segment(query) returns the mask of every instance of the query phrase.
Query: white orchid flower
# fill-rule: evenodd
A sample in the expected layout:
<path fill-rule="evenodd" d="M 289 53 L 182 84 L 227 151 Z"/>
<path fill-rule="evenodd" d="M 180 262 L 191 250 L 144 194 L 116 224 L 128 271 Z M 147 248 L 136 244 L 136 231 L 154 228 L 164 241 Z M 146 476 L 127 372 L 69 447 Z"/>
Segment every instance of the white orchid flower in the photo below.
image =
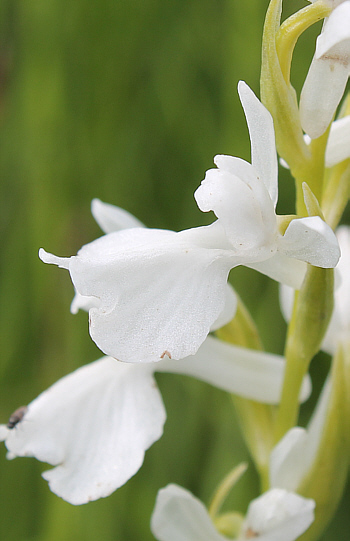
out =
<path fill-rule="evenodd" d="M 341 256 L 338 264 L 335 270 L 335 284 L 334 307 L 330 323 L 323 341 L 321 349 L 331 355 L 334 355 L 339 344 L 349 342 L 350 332 L 350 313 L 349 309 L 350 303 L 350 226 L 341 226 L 337 229 L 336 234 L 341 250 Z M 280 301 L 281 309 L 286 321 L 290 321 L 294 295 L 294 290 L 288 286 L 282 285 L 280 288 Z"/>
<path fill-rule="evenodd" d="M 272 117 L 245 83 L 240 82 L 239 92 L 249 126 L 252 149 L 252 164 L 230 156 L 218 156 L 214 159 L 219 169 L 209 171 L 195 195 L 199 207 L 204 211 L 213 210 L 218 219 L 211 225 L 178 232 L 135 227 L 109 233 L 82 248 L 77 255 L 69 258 L 60 258 L 41 250 L 39 254 L 42 260 L 69 270 L 75 288 L 79 295 L 90 298 L 88 304 L 91 337 L 103 352 L 119 360 L 130 362 L 145 362 L 158 361 L 166 355 L 176 360 L 195 354 L 224 308 L 227 295 L 227 280 L 230 269 L 242 264 L 256 269 L 284 283 L 299 287 L 304 271 L 305 262 L 322 267 L 334 267 L 340 252 L 333 232 L 318 216 L 292 220 L 283 235 L 278 231 L 278 221 L 275 211 L 277 199 L 277 160 Z"/>
<path fill-rule="evenodd" d="M 241 533 L 237 539 L 241 541 L 252 539 L 259 541 L 294 541 L 310 526 L 314 518 L 314 501 L 282 489 L 272 489 L 251 502 L 248 509 Z M 159 491 L 151 522 L 152 533 L 158 541 L 226 541 L 229 540 L 217 531 L 204 505 L 188 491 L 172 483 Z"/>
<path fill-rule="evenodd" d="M 313 139 L 322 135 L 330 124 L 344 92 L 350 73 L 350 0 L 332 3 L 333 10 L 324 24 L 322 31 L 317 40 L 315 54 L 301 92 L 300 103 L 300 112 L 301 124 L 305 132 Z"/>
<path fill-rule="evenodd" d="M 56 467 L 43 474 L 53 492 L 69 502 L 77 505 L 108 496 L 135 474 L 142 465 L 145 451 L 162 435 L 166 415 L 162 399 L 153 376 L 154 371 L 178 373 L 195 377 L 226 391 L 251 399 L 272 404 L 278 403 L 282 386 L 285 361 L 279 356 L 233 346 L 209 336 L 195 355 L 187 359 L 176 361 L 165 358 L 158 363 L 140 364 L 120 363 L 108 356 L 83 367 L 64 377 L 30 403 L 22 420 L 12 429 L 0 424 L 0 441 L 5 440 L 10 459 L 19 456 L 33 456 Z M 310 377 L 304 379 L 300 400 L 307 400 L 311 390 Z"/>

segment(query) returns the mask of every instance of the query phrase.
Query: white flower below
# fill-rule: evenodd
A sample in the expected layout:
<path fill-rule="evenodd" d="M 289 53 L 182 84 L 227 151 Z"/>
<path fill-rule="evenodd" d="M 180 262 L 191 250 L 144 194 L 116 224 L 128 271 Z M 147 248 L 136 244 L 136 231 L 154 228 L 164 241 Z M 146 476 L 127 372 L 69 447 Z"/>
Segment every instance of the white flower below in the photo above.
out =
<path fill-rule="evenodd" d="M 280 489 L 272 489 L 251 502 L 248 509 L 241 533 L 237 539 L 241 541 L 252 539 L 259 541 L 294 541 L 310 526 L 314 519 L 314 509 L 315 505 L 313 500 L 303 498 L 293 493 Z M 223 536 L 216 530 L 204 505 L 188 491 L 176 485 L 169 485 L 159 491 L 151 522 L 152 533 L 158 541 L 227 541 L 228 538 Z"/>
<path fill-rule="evenodd" d="M 0 424 L 0 441 L 5 440 L 9 458 L 20 456 L 33 456 L 56 467 L 43 474 L 53 492 L 69 502 L 77 505 L 108 496 L 135 474 L 142 465 L 145 451 L 162 435 L 166 415 L 162 399 L 153 376 L 155 370 L 192 376 L 226 391 L 254 400 L 273 404 L 278 403 L 283 381 L 285 360 L 279 356 L 232 346 L 209 336 L 194 357 L 176 361 L 166 358 L 158 363 L 140 364 L 121 363 L 107 357 L 85 366 L 64 377 L 30 403 L 22 420 L 12 430 Z M 308 376 L 304 381 L 300 399 L 305 401 L 312 390 Z"/>
<path fill-rule="evenodd" d="M 302 127 L 307 134 L 313 139 L 322 135 L 332 121 L 337 107 L 343 95 L 350 73 L 350 0 L 332 5 L 334 9 L 324 24 L 323 29 L 317 40 L 315 55 L 313 59 L 301 93 L 300 102 L 300 115 Z"/>

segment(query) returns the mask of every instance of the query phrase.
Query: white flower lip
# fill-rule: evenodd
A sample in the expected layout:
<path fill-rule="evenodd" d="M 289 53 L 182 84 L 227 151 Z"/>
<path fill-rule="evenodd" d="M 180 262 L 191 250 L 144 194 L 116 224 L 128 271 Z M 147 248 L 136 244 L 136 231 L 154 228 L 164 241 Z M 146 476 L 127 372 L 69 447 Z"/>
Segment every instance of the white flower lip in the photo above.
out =
<path fill-rule="evenodd" d="M 310 526 L 314 519 L 314 501 L 281 489 L 272 489 L 251 502 L 249 506 L 242 532 L 237 540 L 242 541 L 253 538 L 259 541 L 294 541 Z M 204 505 L 188 491 L 177 485 L 171 484 L 159 491 L 151 521 L 152 532 L 158 541 L 227 541 L 227 538 L 219 534 L 216 530 Z"/>
<path fill-rule="evenodd" d="M 277 198 L 277 161 L 272 116 L 245 83 L 239 82 L 239 92 L 249 128 L 252 151 L 252 164 L 231 156 L 216 156 L 215 161 L 218 168 L 209 170 L 195 195 L 199 207 L 204 211 L 213 210 L 218 218 L 212 225 L 178 232 L 147 229 L 127 212 L 96 200 L 92 204 L 93 215 L 107 234 L 81 248 L 76 256 L 69 258 L 57 257 L 41 249 L 39 255 L 43 261 L 69 270 L 76 293 L 71 309 L 74 313 L 80 308 L 89 310 L 90 335 L 102 352 L 121 361 L 137 363 L 144 362 L 158 362 L 166 356 L 179 359 L 194 355 L 209 333 L 219 323 L 227 305 L 227 281 L 230 270 L 238 265 L 246 265 L 299 289 L 304 273 L 304 262 L 323 267 L 335 266 L 340 255 L 334 235 L 329 227 L 317 217 L 293 220 L 282 237 L 278 231 L 275 209 Z M 235 302 L 230 308 L 233 317 Z"/>

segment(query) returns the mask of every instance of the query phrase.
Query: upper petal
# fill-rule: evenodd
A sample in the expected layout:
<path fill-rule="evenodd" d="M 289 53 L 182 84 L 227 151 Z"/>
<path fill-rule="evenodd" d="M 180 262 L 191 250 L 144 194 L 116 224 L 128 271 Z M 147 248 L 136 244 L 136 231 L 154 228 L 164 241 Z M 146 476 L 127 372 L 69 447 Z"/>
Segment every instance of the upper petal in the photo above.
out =
<path fill-rule="evenodd" d="M 315 504 L 313 500 L 304 498 L 296 494 L 280 489 L 272 489 L 251 502 L 249 506 L 243 531 L 246 535 L 240 537 L 241 540 L 253 538 L 259 541 L 294 541 L 305 531 L 309 528 L 314 519 L 314 512 Z"/>
<path fill-rule="evenodd" d="M 301 92 L 300 103 L 300 119 L 303 130 L 313 139 L 317 138 L 323 134 L 331 122 L 345 89 L 349 74 L 349 70 L 348 66 L 330 59 L 324 58 L 317 59 L 314 57 L 311 64 Z"/>
<path fill-rule="evenodd" d="M 317 40 L 316 51 L 303 87 L 300 99 L 300 111 L 302 128 L 314 139 L 322 135 L 332 120 L 337 107 L 343 95 L 350 71 L 350 1 L 345 1 L 336 7 L 324 25 L 323 30 Z"/>
<path fill-rule="evenodd" d="M 166 355 L 173 358 L 182 358 L 195 353 L 225 306 L 227 276 L 230 268 L 234 265 L 227 251 L 219 248 L 211 248 L 210 244 L 219 246 L 226 241 L 219 228 L 214 225 L 178 233 L 168 231 L 145 229 L 131 229 L 109 234 L 83 247 L 76 256 L 67 260 L 57 259 L 58 264 L 69 268 L 73 283 L 79 295 L 97 298 L 96 306 L 90 309 L 90 335 L 103 352 L 123 361 L 132 362 L 143 362 L 158 361 Z M 41 253 L 45 261 L 55 263 L 55 258 Z"/>
<path fill-rule="evenodd" d="M 109 204 L 103 202 L 98 199 L 93 199 L 91 205 L 91 211 L 96 221 L 104 233 L 108 233 L 125 229 L 144 227 L 144 224 L 130 213 L 122 208 Z"/>
<path fill-rule="evenodd" d="M 275 208 L 278 196 L 278 167 L 273 120 L 271 115 L 268 111 L 245 82 L 240 81 L 238 85 L 238 90 L 240 98 L 245 114 L 249 130 L 251 143 L 251 151 L 252 165 L 258 172 L 261 179 L 263 181 Z"/>
<path fill-rule="evenodd" d="M 211 520 L 207 510 L 201 501 L 194 497 L 190 492 L 175 484 L 170 484 L 158 492 L 155 508 L 151 520 L 151 529 L 153 534 L 158 541 L 227 541 L 226 537 L 221 536 L 215 528 Z"/>
<path fill-rule="evenodd" d="M 113 359 L 106 357 L 83 367 L 61 379 L 30 403 L 24 419 L 15 429 L 8 431 L 6 445 L 11 454 L 17 456 L 33 456 L 56 467 L 44 473 L 43 477 L 48 481 L 52 491 L 69 502 L 77 505 L 108 496 L 135 474 L 142 464 L 145 451 L 162 435 L 165 418 L 165 412 L 161 396 L 155 384 L 149 365 L 132 365 L 119 363 Z"/>

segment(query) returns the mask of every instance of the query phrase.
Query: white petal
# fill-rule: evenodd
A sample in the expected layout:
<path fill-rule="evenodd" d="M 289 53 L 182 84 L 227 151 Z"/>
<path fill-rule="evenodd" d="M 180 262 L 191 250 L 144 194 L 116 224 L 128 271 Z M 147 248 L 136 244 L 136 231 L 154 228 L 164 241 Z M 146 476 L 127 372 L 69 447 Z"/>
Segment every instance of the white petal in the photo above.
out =
<path fill-rule="evenodd" d="M 270 460 L 270 486 L 283 488 L 292 491 L 297 491 L 303 479 L 307 473 L 312 467 L 317 455 L 319 449 L 328 408 L 331 390 L 331 382 L 329 378 L 325 384 L 313 415 L 306 429 L 299 427 L 295 427 L 288 431 L 286 435 L 280 440 L 271 453 Z"/>
<path fill-rule="evenodd" d="M 318 59 L 313 59 L 301 93 L 300 102 L 300 119 L 303 130 L 313 139 L 317 138 L 323 134 L 331 122 L 345 89 L 349 74 L 349 70 L 348 66 L 343 64 L 322 58 Z"/>
<path fill-rule="evenodd" d="M 109 204 L 103 202 L 98 199 L 93 199 L 91 206 L 91 211 L 93 216 L 100 227 L 105 233 L 108 233 L 124 229 L 144 227 L 144 224 L 127 211 L 119 207 Z"/>
<path fill-rule="evenodd" d="M 237 306 L 237 297 L 235 292 L 232 286 L 228 282 L 226 289 L 226 298 L 224 308 L 223 310 L 217 319 L 212 325 L 210 330 L 212 332 L 222 327 L 228 323 L 232 320 L 236 312 Z"/>
<path fill-rule="evenodd" d="M 337 229 L 336 234 L 341 250 L 341 258 L 335 270 L 335 300 L 333 314 L 323 342 L 322 349 L 332 355 L 333 355 L 340 341 L 348 341 L 350 336 L 350 313 L 349 309 L 350 303 L 350 280 L 349 276 L 350 270 L 350 230 L 349 226 L 342 226 Z"/>
<path fill-rule="evenodd" d="M 320 58 L 323 56 L 335 54 L 338 57 L 333 60 L 340 62 L 349 63 L 350 57 L 350 1 L 348 0 L 343 2 L 334 9 L 326 21 L 322 31 L 317 40 L 315 57 Z"/>
<path fill-rule="evenodd" d="M 296 494 L 280 489 L 272 489 L 251 502 L 248 509 L 244 530 L 246 537 L 242 536 L 240 540 L 253 538 L 257 541 L 294 541 L 305 531 L 309 528 L 314 519 L 314 512 L 315 504 L 313 500 L 306 499 Z"/>
<path fill-rule="evenodd" d="M 287 256 L 281 252 L 277 252 L 269 259 L 255 263 L 251 263 L 247 266 L 260 272 L 281 283 L 292 287 L 295 289 L 300 289 L 307 268 L 305 262 Z"/>
<path fill-rule="evenodd" d="M 340 4 L 331 14 L 324 26 L 323 30 L 317 40 L 316 51 L 303 87 L 300 99 L 300 114 L 302 127 L 313 139 L 322 135 L 330 123 L 344 92 L 350 71 L 350 2 L 346 1 Z"/>
<path fill-rule="evenodd" d="M 271 404 L 279 403 L 283 381 L 285 365 L 285 359 L 281 356 L 231 345 L 214 337 L 209 336 L 202 345 L 194 356 L 180 360 L 173 360 L 165 359 L 155 367 L 157 371 L 185 374 L 196 378 L 224 390 L 255 401 Z M 300 397 L 302 402 L 309 397 L 311 390 L 310 379 L 308 375 L 304 380 Z"/>
<path fill-rule="evenodd" d="M 261 179 L 264 183 L 275 208 L 277 202 L 278 194 L 278 168 L 273 120 L 271 115 L 268 111 L 245 82 L 240 81 L 238 85 L 238 90 L 241 102 L 245 113 L 250 135 L 251 145 L 252 165 L 258 172 Z"/>
<path fill-rule="evenodd" d="M 195 353 L 225 306 L 227 275 L 233 264 L 226 250 L 205 247 L 210 243 L 219 247 L 222 240 L 221 228 L 214 225 L 178 233 L 167 231 L 135 228 L 109 234 L 83 247 L 76 257 L 71 257 L 68 264 L 74 286 L 80 295 L 97 298 L 96 306 L 89 311 L 91 337 L 103 352 L 123 361 L 132 362 L 143 362 L 158 361 L 166 355 L 173 358 L 182 358 Z M 52 255 L 49 262 L 56 262 Z"/>
<path fill-rule="evenodd" d="M 158 492 L 155 508 L 151 520 L 151 529 L 153 534 L 158 541 L 226 541 L 227 539 L 219 534 L 215 528 L 211 520 L 207 510 L 201 501 L 196 498 L 188 491 L 177 485 L 171 484 Z"/>
<path fill-rule="evenodd" d="M 325 159 L 326 167 L 331 167 L 341 162 L 350 157 L 350 115 L 333 122 L 332 124 L 329 137 L 327 144 Z"/>
<path fill-rule="evenodd" d="M 332 268 L 336 266 L 340 256 L 339 246 L 335 235 L 330 227 L 319 217 L 314 216 L 299 219 L 295 219 L 291 221 L 284 235 L 280 239 L 279 246 L 279 250 L 289 257 L 295 258 L 306 262 L 318 267 L 327 268 Z"/>
<path fill-rule="evenodd" d="M 248 163 L 243 160 L 229 156 L 217 155 L 214 160 L 219 169 L 208 169 L 204 180 L 194 194 L 199 207 L 203 211 L 213 210 L 222 224 L 230 244 L 236 255 L 243 255 L 248 260 L 264 259 L 270 255 L 270 245 L 274 242 L 276 233 L 276 218 L 272 202 L 265 186 L 259 178 L 254 168 Z"/>
<path fill-rule="evenodd" d="M 142 464 L 145 451 L 162 435 L 165 418 L 165 411 L 160 394 L 155 384 L 149 365 L 131 365 L 119 363 L 111 358 L 104 358 L 81 368 L 60 380 L 31 403 L 25 417 L 21 423 L 11 430 L 6 440 L 6 445 L 10 452 L 18 456 L 32 456 L 57 467 L 44 473 L 43 477 L 48 481 L 52 491 L 69 502 L 77 505 L 109 495 L 135 474 Z"/>

